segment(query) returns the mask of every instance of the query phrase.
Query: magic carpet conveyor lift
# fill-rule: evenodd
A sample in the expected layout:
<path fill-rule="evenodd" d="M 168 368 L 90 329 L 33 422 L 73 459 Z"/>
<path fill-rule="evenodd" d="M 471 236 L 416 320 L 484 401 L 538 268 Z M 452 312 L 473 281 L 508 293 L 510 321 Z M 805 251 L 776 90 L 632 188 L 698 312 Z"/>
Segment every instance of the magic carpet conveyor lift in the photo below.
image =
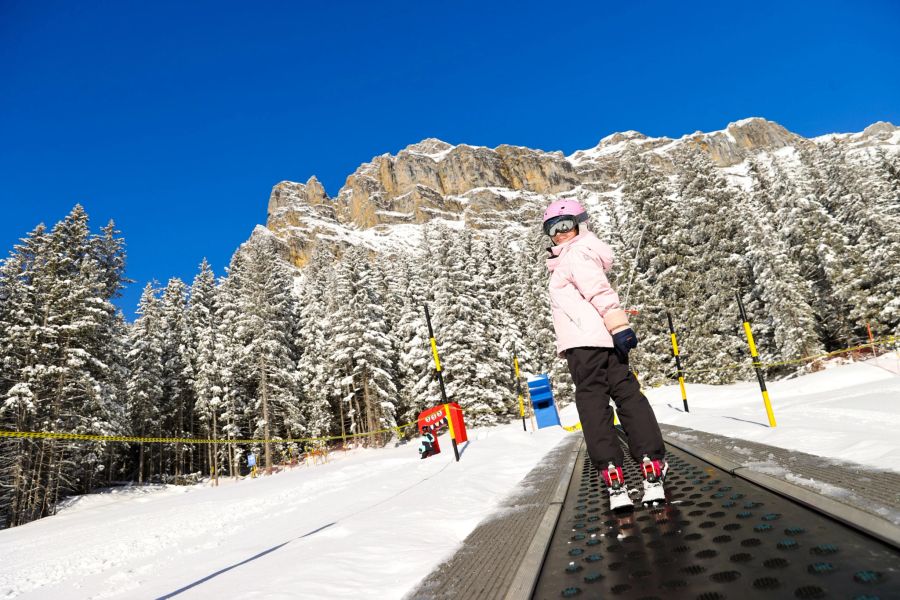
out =
<path fill-rule="evenodd" d="M 667 444 L 667 457 L 670 467 L 666 483 L 668 504 L 652 508 L 637 506 L 634 512 L 622 515 L 612 513 L 596 470 L 581 447 L 561 513 L 533 593 L 533 598 L 678 599 L 705 600 L 783 598 L 797 599 L 840 598 L 863 600 L 900 598 L 900 553 L 898 549 L 811 509 L 740 478 Z M 640 481 L 639 465 L 626 452 L 626 480 Z"/>

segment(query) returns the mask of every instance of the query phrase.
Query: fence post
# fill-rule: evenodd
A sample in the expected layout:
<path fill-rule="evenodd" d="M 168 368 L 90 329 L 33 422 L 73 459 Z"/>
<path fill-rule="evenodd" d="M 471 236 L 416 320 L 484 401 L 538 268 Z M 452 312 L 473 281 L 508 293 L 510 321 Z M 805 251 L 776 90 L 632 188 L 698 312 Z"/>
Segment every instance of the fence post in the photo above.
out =
<path fill-rule="evenodd" d="M 744 329 L 750 349 L 754 367 L 760 387 L 770 427 L 775 427 L 776 423 L 762 371 L 752 333 L 743 304 L 740 291 L 736 291 L 736 296 Z"/>
<path fill-rule="evenodd" d="M 868 337 L 873 357 L 877 359 L 877 354 L 875 350 L 874 337 L 869 323 L 867 320 L 866 325 Z"/>
<path fill-rule="evenodd" d="M 670 312 L 666 309 L 666 314 L 670 331 L 673 351 L 673 355 L 675 358 L 679 384 L 685 412 L 689 412 L 688 403 L 686 396 L 686 392 L 684 380 L 684 373 L 680 359 L 676 336 Z"/>

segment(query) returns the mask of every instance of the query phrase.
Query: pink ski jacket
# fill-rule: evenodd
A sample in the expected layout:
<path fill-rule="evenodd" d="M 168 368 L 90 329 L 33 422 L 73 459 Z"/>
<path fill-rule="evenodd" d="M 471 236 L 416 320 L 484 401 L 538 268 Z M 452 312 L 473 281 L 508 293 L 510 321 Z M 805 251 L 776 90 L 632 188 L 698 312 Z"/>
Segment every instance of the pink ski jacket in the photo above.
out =
<path fill-rule="evenodd" d="M 606 275 L 613 265 L 613 254 L 610 247 L 581 225 L 580 234 L 563 244 L 549 248 L 551 255 L 547 260 L 549 272 L 549 292 L 552 317 L 557 340 L 556 345 L 558 355 L 563 356 L 566 349 L 577 347 L 613 347 L 612 334 L 630 326 L 626 314 L 621 308 L 618 295 L 611 287 Z"/>

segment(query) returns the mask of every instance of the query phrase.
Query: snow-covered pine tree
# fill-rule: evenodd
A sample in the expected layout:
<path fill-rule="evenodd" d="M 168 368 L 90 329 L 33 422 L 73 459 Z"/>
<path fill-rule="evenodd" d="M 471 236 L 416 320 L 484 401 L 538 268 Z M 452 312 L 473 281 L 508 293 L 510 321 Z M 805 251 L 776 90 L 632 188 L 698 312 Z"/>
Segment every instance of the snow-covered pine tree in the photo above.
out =
<path fill-rule="evenodd" d="M 38 336 L 42 319 L 39 300 L 31 283 L 36 261 L 42 260 L 47 231 L 43 225 L 39 225 L 23 239 L 0 265 L 0 400 L 0 426 L 7 430 L 34 431 L 38 426 L 40 384 L 36 360 L 40 352 Z M 25 522 L 24 510 L 34 490 L 39 486 L 34 467 L 38 457 L 36 441 L 28 439 L 3 438 L 0 442 L 0 529 Z"/>
<path fill-rule="evenodd" d="M 748 307 L 759 305 L 753 327 L 763 362 L 776 362 L 801 358 L 818 354 L 823 350 L 816 333 L 814 312 L 809 303 L 812 293 L 809 283 L 802 278 L 799 267 L 789 256 L 789 250 L 775 229 L 770 211 L 788 191 L 783 184 L 774 185 L 764 167 L 756 161 L 749 161 L 748 170 L 753 182 L 753 190 L 746 202 L 736 206 L 743 225 L 741 232 L 743 243 L 747 250 L 745 255 L 752 273 L 750 287 L 745 291 L 744 302 Z"/>
<path fill-rule="evenodd" d="M 436 312 L 439 308 L 438 294 L 441 284 L 445 282 L 448 271 L 448 258 L 451 242 L 456 233 L 444 224 L 428 224 L 424 227 L 420 246 L 417 255 L 418 263 L 414 264 L 424 287 L 421 300 L 424 304 L 420 308 L 424 324 L 424 305 L 428 305 L 432 321 L 432 327 L 443 369 L 445 346 L 441 332 L 437 329 Z M 427 323 L 422 331 L 428 352 L 427 375 L 416 387 L 416 396 L 426 409 L 443 401 L 428 335 Z"/>
<path fill-rule="evenodd" d="M 869 260 L 885 265 L 884 276 L 876 280 L 871 290 L 871 309 L 878 312 L 872 319 L 877 335 L 900 334 L 900 296 L 897 292 L 900 287 L 900 270 L 897 266 L 900 252 L 900 155 L 881 151 L 876 155 L 874 164 L 875 176 L 871 186 L 874 197 L 874 215 L 885 231 L 885 241 L 870 248 Z"/>
<path fill-rule="evenodd" d="M 188 329 L 191 335 L 190 354 L 193 391 L 195 400 L 189 437 L 201 436 L 207 439 L 220 439 L 220 413 L 224 406 L 221 375 L 222 367 L 219 354 L 220 349 L 218 324 L 216 320 L 217 307 L 217 292 L 215 276 L 205 257 L 191 285 L 188 312 Z M 227 447 L 220 447 L 216 444 L 207 444 L 202 459 L 210 473 L 216 475 L 221 471 L 222 454 L 229 455 Z M 193 471 L 198 465 L 194 465 L 192 453 L 189 458 L 188 470 Z M 196 432 L 193 426 L 195 419 L 197 423 Z"/>
<path fill-rule="evenodd" d="M 263 448 L 266 471 L 271 472 L 273 461 L 271 440 L 276 438 L 299 437 L 305 435 L 306 427 L 299 407 L 296 362 L 296 348 L 294 344 L 292 316 L 294 312 L 293 282 L 282 261 L 272 259 L 277 255 L 276 242 L 267 235 L 254 235 L 238 252 L 246 252 L 246 261 L 240 262 L 242 283 L 239 289 L 240 312 L 236 317 L 237 339 L 243 346 L 242 370 L 256 392 L 255 403 L 254 436 L 267 440 Z M 279 450 L 283 452 L 287 449 L 282 445 Z"/>
<path fill-rule="evenodd" d="M 295 328 L 296 344 L 300 353 L 297 366 L 302 395 L 301 413 L 307 425 L 307 429 L 309 437 L 321 437 L 341 432 L 334 429 L 337 421 L 330 409 L 328 391 L 325 382 L 326 374 L 329 370 L 326 360 L 329 341 L 326 337 L 325 330 L 329 316 L 326 310 L 326 301 L 323 283 L 334 260 L 334 256 L 326 246 L 319 246 L 314 251 L 303 273 L 303 280 L 298 301 L 298 313 Z"/>
<path fill-rule="evenodd" d="M 14 254 L 25 251 L 5 262 L 8 294 L 25 304 L 1 310 L 12 327 L 2 337 L 23 335 L 29 354 L 25 361 L 13 359 L 3 368 L 12 379 L 3 383 L 7 390 L 4 410 L 23 411 L 31 430 L 82 433 L 117 434 L 121 422 L 114 408 L 118 371 L 110 359 L 117 350 L 115 337 L 121 333 L 115 311 L 109 300 L 107 282 L 112 278 L 93 257 L 94 243 L 88 224 L 88 217 L 81 206 L 77 206 L 47 234 L 40 228 Z M 16 487 L 25 486 L 7 520 L 10 525 L 20 524 L 52 513 L 59 499 L 69 493 L 88 491 L 105 468 L 106 443 L 93 442 L 80 444 L 61 440 L 42 440 L 18 445 L 16 451 L 22 453 L 11 460 L 18 470 Z M 21 296 L 22 284 L 28 288 L 27 296 Z"/>
<path fill-rule="evenodd" d="M 616 269 L 624 274 L 617 289 L 621 302 L 638 313 L 630 317 L 640 343 L 630 357 L 631 364 L 642 375 L 647 374 L 649 383 L 658 384 L 671 379 L 675 366 L 666 311 L 675 309 L 658 296 L 657 280 L 660 274 L 672 266 L 675 258 L 664 246 L 666 237 L 672 226 L 674 201 L 667 177 L 652 167 L 647 160 L 632 149 L 626 156 L 621 175 L 623 181 L 621 207 L 611 214 L 618 220 L 625 254 L 616 256 Z M 683 327 L 675 314 L 675 329 Z"/>
<path fill-rule="evenodd" d="M 900 268 L 900 231 L 891 219 L 882 214 L 876 179 L 870 175 L 874 168 L 863 169 L 862 157 L 850 157 L 840 144 L 834 141 L 822 149 L 815 164 L 818 170 L 822 202 L 841 225 L 848 243 L 848 253 L 844 260 L 851 279 L 845 290 L 848 301 L 848 319 L 857 339 L 864 339 L 867 323 L 876 322 L 878 327 L 882 326 L 879 317 L 884 305 L 897 295 L 888 291 L 888 298 L 884 296 L 884 282 L 891 289 L 896 290 L 897 273 Z"/>
<path fill-rule="evenodd" d="M 99 234 L 93 237 L 91 244 L 92 254 L 100 269 L 105 275 L 103 279 L 103 297 L 111 299 L 120 297 L 124 284 L 134 283 L 125 276 L 125 244 L 120 231 L 116 229 L 114 221 L 110 220 L 106 226 L 102 227 Z"/>
<path fill-rule="evenodd" d="M 178 278 L 171 278 L 164 289 L 160 301 L 161 335 L 163 370 L 163 395 L 160 410 L 160 437 L 170 437 L 183 438 L 188 437 L 194 402 L 193 383 L 194 376 L 191 363 L 191 333 L 188 320 L 188 289 L 186 284 Z M 161 454 L 160 472 L 173 473 L 177 481 L 185 471 L 185 451 L 192 451 L 192 445 L 177 443 L 164 446 L 167 453 Z"/>
<path fill-rule="evenodd" d="M 496 362 L 496 379 L 505 397 L 504 402 L 509 408 L 511 415 L 518 417 L 517 388 L 515 378 L 514 355 L 518 360 L 521 372 L 522 365 L 530 362 L 529 349 L 523 342 L 525 331 L 531 325 L 525 304 L 525 295 L 529 283 L 522 278 L 522 261 L 527 260 L 526 243 L 521 228 L 509 228 L 504 231 L 488 234 L 489 249 L 487 263 L 491 268 L 489 278 L 496 287 L 492 303 L 494 317 L 492 325 L 499 351 Z M 525 381 L 519 381 L 524 393 Z"/>
<path fill-rule="evenodd" d="M 144 288 L 136 311 L 138 316 L 134 323 L 129 327 L 128 338 L 128 355 L 129 375 L 127 385 L 126 413 L 131 432 L 138 437 L 147 437 L 157 433 L 164 388 L 163 350 L 162 329 L 159 302 L 153 283 L 148 283 Z M 136 476 L 139 484 L 152 478 L 154 465 L 152 458 L 152 447 L 142 443 L 138 445 L 137 470 Z"/>
<path fill-rule="evenodd" d="M 364 424 L 360 433 L 371 433 L 396 427 L 397 395 L 395 365 L 396 353 L 385 316 L 384 297 L 381 289 L 383 285 L 383 275 L 361 248 L 353 248 L 347 252 L 345 259 L 355 264 L 354 296 L 350 302 L 351 314 L 349 337 L 351 357 L 351 368 L 350 375 L 355 396 L 354 403 L 361 408 L 360 422 Z M 386 442 L 392 434 L 366 438 L 367 443 Z"/>
<path fill-rule="evenodd" d="M 497 392 L 497 383 L 491 378 L 497 376 L 483 363 L 492 363 L 497 355 L 498 346 L 492 339 L 489 323 L 490 305 L 481 303 L 491 288 L 476 264 L 475 254 L 484 255 L 477 250 L 480 245 L 470 230 L 461 230 L 450 239 L 446 260 L 447 270 L 436 282 L 432 316 L 436 339 L 441 349 L 441 360 L 448 399 L 459 404 L 465 412 L 466 420 L 473 425 L 492 424 L 497 421 L 497 413 L 505 411 L 503 395 Z"/>
<path fill-rule="evenodd" d="M 365 422 L 353 380 L 353 354 L 357 340 L 354 336 L 355 328 L 355 313 L 352 303 L 356 295 L 355 278 L 355 266 L 345 253 L 321 279 L 325 292 L 327 313 L 328 317 L 324 325 L 324 334 L 328 342 L 323 358 L 329 367 L 322 381 L 323 389 L 327 390 L 333 414 L 337 417 L 343 442 L 346 446 L 349 437 L 364 433 Z"/>
<path fill-rule="evenodd" d="M 222 437 L 228 440 L 250 437 L 253 429 L 250 423 L 252 390 L 242 376 L 244 357 L 242 342 L 239 338 L 239 323 L 242 309 L 241 304 L 243 276 L 247 269 L 243 264 L 247 261 L 244 252 L 236 252 L 232 257 L 226 276 L 221 279 L 217 290 L 215 319 L 216 327 L 216 354 L 220 369 L 218 376 L 222 388 L 221 427 Z M 245 452 L 250 449 L 241 447 L 236 444 L 228 443 L 226 456 L 230 476 L 234 477 L 240 472 L 240 468 Z"/>
<path fill-rule="evenodd" d="M 441 401 L 429 396 L 428 387 L 434 376 L 430 346 L 423 308 L 426 296 L 426 292 L 419 261 L 413 256 L 400 256 L 394 264 L 395 276 L 392 280 L 395 287 L 391 291 L 397 311 L 394 334 L 398 345 L 397 375 L 398 379 L 398 421 L 403 424 L 415 422 L 420 412 Z M 413 435 L 416 430 L 408 427 L 402 434 Z"/>
<path fill-rule="evenodd" d="M 477 309 L 473 315 L 473 322 L 482 333 L 481 337 L 475 339 L 474 352 L 477 360 L 474 383 L 475 389 L 480 391 L 480 402 L 493 419 L 482 422 L 498 423 L 506 420 L 515 414 L 516 406 L 513 381 L 510 375 L 512 371 L 512 353 L 508 349 L 505 353 L 501 343 L 501 337 L 508 322 L 509 315 L 503 312 L 500 286 L 502 275 L 497 258 L 493 256 L 489 237 L 497 232 L 476 233 L 473 237 L 466 271 L 471 274 L 467 283 L 475 300 Z"/>
<path fill-rule="evenodd" d="M 684 152 L 679 162 L 678 209 L 672 217 L 673 231 L 663 240 L 672 264 L 658 275 L 656 284 L 659 295 L 666 306 L 673 306 L 684 328 L 683 338 L 689 367 L 694 373 L 692 379 L 709 383 L 726 383 L 748 373 L 735 369 L 719 370 L 722 365 L 745 364 L 746 343 L 740 336 L 741 322 L 737 312 L 735 293 L 748 285 L 749 274 L 741 257 L 745 249 L 740 246 L 738 232 L 740 225 L 735 215 L 735 208 L 743 199 L 714 168 L 708 156 L 696 150 Z"/>
<path fill-rule="evenodd" d="M 114 221 L 110 220 L 107 225 L 100 229 L 100 233 L 91 237 L 90 249 L 99 270 L 100 284 L 100 296 L 105 302 L 106 318 L 102 321 L 106 332 L 99 337 L 106 341 L 98 346 L 96 352 L 99 362 L 107 367 L 104 375 L 98 379 L 101 391 L 93 397 L 96 404 L 96 413 L 105 415 L 106 431 L 122 434 L 130 430 L 126 412 L 128 373 L 127 351 L 128 327 L 121 310 L 113 308 L 110 301 L 121 296 L 121 291 L 126 284 L 134 282 L 125 276 L 126 255 L 124 239 L 116 228 Z M 126 469 L 130 454 L 128 446 L 106 443 L 106 482 L 112 483 L 116 462 L 120 461 L 118 469 L 121 473 Z M 101 465 L 96 468 L 87 478 L 90 486 L 93 477 L 100 475 Z M 102 451 L 104 445 L 96 445 L 95 450 Z"/>
<path fill-rule="evenodd" d="M 791 258 L 800 266 L 802 277 L 812 285 L 813 295 L 810 302 L 815 312 L 819 340 L 830 350 L 846 347 L 852 337 L 853 326 L 849 318 L 850 310 L 858 280 L 859 262 L 841 225 L 822 201 L 832 202 L 828 195 L 826 182 L 817 166 L 818 159 L 814 150 L 801 148 L 799 155 L 801 170 L 796 194 L 782 198 L 779 217 L 780 231 L 791 253 Z"/>

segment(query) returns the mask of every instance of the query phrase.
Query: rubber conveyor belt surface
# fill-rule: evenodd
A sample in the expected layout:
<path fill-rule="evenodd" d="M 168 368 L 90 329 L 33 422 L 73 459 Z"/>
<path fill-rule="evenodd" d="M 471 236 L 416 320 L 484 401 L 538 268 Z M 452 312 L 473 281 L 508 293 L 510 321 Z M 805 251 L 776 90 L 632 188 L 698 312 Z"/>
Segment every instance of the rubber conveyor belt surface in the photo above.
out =
<path fill-rule="evenodd" d="M 634 512 L 619 516 L 609 511 L 607 496 L 583 447 L 579 454 L 566 498 L 533 595 L 537 599 L 561 598 L 684 599 L 709 600 L 755 598 L 840 598 L 864 600 L 900 599 L 900 553 L 897 549 L 667 445 L 669 472 L 666 483 L 668 504 L 651 508 L 641 507 L 638 495 Z M 640 486 L 641 479 L 637 463 L 626 454 L 626 484 Z"/>

